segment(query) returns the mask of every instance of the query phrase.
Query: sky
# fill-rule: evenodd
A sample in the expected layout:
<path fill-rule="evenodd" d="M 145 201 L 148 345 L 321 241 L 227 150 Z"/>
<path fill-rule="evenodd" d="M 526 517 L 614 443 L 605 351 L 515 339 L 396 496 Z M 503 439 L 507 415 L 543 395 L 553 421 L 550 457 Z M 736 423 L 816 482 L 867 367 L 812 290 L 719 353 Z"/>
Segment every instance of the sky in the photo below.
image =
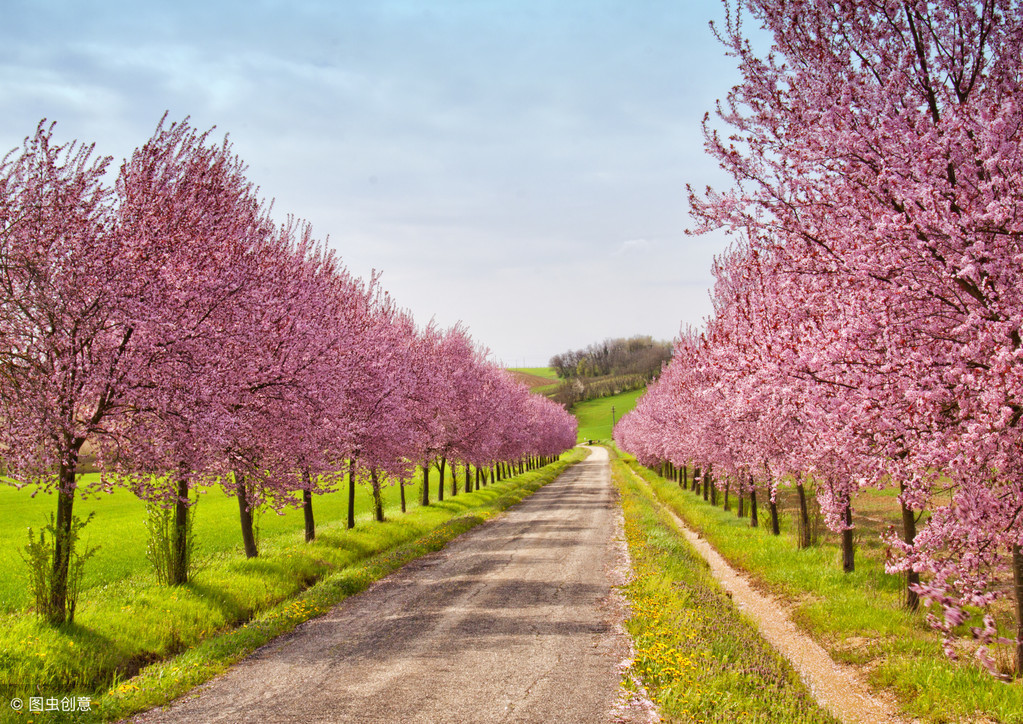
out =
<path fill-rule="evenodd" d="M 710 312 L 711 263 L 729 242 L 722 233 L 690 237 L 686 186 L 724 188 L 728 180 L 703 150 L 702 120 L 739 78 L 707 24 L 724 19 L 720 0 L 201 0 L 0 0 L 0 154 L 21 144 L 43 118 L 57 122 L 57 138 L 92 143 L 117 164 L 151 136 L 162 115 L 228 136 L 279 220 L 290 214 L 308 220 L 359 277 L 380 270 L 382 286 L 421 323 L 465 324 L 496 362 L 509 366 L 544 366 L 552 355 L 609 338 L 642 334 L 672 340 L 684 325 L 698 326 Z"/>

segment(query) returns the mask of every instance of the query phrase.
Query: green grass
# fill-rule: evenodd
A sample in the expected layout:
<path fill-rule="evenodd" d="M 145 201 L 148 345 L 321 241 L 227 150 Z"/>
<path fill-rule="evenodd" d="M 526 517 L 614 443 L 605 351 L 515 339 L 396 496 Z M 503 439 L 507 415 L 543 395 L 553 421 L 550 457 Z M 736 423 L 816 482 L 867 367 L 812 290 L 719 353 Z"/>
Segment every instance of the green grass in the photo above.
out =
<path fill-rule="evenodd" d="M 695 530 L 705 537 L 732 565 L 750 574 L 762 587 L 792 604 L 794 622 L 824 646 L 836 660 L 862 667 L 874 687 L 892 690 L 907 715 L 927 722 L 996 721 L 1011 724 L 1023 724 L 1023 682 L 1008 684 L 998 681 L 981 669 L 967 652 L 961 662 L 951 662 L 944 656 L 938 636 L 927 625 L 924 611 L 913 613 L 902 607 L 903 579 L 884 573 L 884 548 L 873 543 L 873 533 L 857 547 L 856 572 L 842 573 L 840 548 L 829 541 L 802 551 L 796 549 L 789 516 L 782 516 L 782 535 L 770 535 L 766 505 L 761 508 L 762 528 L 749 528 L 749 518 L 737 519 L 733 495 L 733 512 L 726 512 L 638 464 L 634 459 L 624 455 L 625 462 L 652 487 L 661 503 L 671 508 Z"/>
<path fill-rule="evenodd" d="M 637 400 L 646 389 L 639 389 L 612 396 L 578 403 L 572 407 L 571 412 L 577 418 L 579 426 L 578 433 L 578 441 L 595 440 L 609 441 L 612 436 L 612 413 L 615 421 L 620 420 L 622 416 L 634 408 Z"/>
<path fill-rule="evenodd" d="M 83 544 L 98 546 L 97 554 L 87 563 L 83 588 L 89 589 L 144 575 L 150 565 L 146 557 L 145 504 L 128 490 L 118 488 L 111 493 L 103 493 L 75 501 L 75 514 L 84 519 L 91 512 L 96 518 L 82 531 Z M 32 497 L 30 488 L 17 489 L 7 485 L 0 485 L 0 548 L 0 614 L 23 610 L 32 603 L 27 584 L 26 569 L 20 555 L 27 541 L 28 527 L 38 531 L 56 509 L 55 495 L 42 493 Z M 237 501 L 216 486 L 203 490 L 196 513 L 195 526 L 199 558 L 222 555 L 241 548 L 241 536 Z M 273 545 L 280 537 L 298 542 L 304 531 L 303 514 L 299 508 L 287 508 L 282 516 L 270 509 L 258 515 L 260 542 Z M 314 496 L 313 507 L 318 528 L 326 529 L 342 524 L 347 515 L 347 493 L 346 489 Z M 369 486 L 359 485 L 356 494 L 356 521 L 369 521 L 372 517 L 372 495 Z M 400 514 L 399 488 L 387 485 L 383 492 L 387 515 Z M 422 483 L 406 486 L 407 507 L 410 511 L 418 505 Z M 431 475 L 431 497 L 435 497 L 438 473 L 434 470 Z M 83 476 L 85 483 L 98 480 L 96 473 Z M 85 589 L 83 599 L 90 594 Z"/>
<path fill-rule="evenodd" d="M 614 461 L 613 479 L 621 494 L 626 537 L 633 563 L 634 579 L 625 590 L 632 603 L 632 614 L 625 627 L 634 638 L 636 653 L 630 673 L 638 677 L 660 710 L 663 720 L 685 722 L 823 722 L 834 724 L 837 720 L 819 706 L 788 663 L 765 642 L 752 623 L 742 616 L 712 577 L 704 561 L 681 536 L 665 512 L 620 461 Z"/>
<path fill-rule="evenodd" d="M 83 592 L 74 625 L 49 627 L 24 610 L 0 615 L 0 720 L 27 721 L 13 713 L 6 703 L 13 696 L 90 696 L 93 700 L 93 718 L 114 719 L 166 702 L 218 673 L 259 646 L 330 607 L 416 557 L 438 549 L 454 537 L 512 505 L 553 479 L 565 466 L 585 455 L 575 450 L 556 463 L 469 494 L 464 493 L 402 515 L 393 503 L 395 490 L 390 492 L 387 523 L 375 523 L 365 511 L 354 529 L 346 530 L 341 519 L 319 521 L 317 541 L 304 544 L 301 515 L 264 521 L 259 558 L 246 560 L 236 541 L 213 557 L 188 585 L 172 588 L 158 586 L 147 567 L 114 576 Z M 127 536 L 115 548 L 126 558 L 137 557 L 146 541 Z M 97 518 L 92 525 L 116 541 L 118 534 Z M 211 530 L 216 528 L 211 504 L 204 510 Z"/>

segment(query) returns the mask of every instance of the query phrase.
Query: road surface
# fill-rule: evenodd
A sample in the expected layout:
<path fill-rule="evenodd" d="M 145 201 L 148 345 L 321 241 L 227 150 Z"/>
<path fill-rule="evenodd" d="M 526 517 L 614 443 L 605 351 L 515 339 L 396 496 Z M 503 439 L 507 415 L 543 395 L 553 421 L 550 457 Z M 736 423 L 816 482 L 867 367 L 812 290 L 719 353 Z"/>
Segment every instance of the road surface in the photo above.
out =
<path fill-rule="evenodd" d="M 258 651 L 221 676 L 165 708 L 136 716 L 137 722 L 606 722 L 619 687 L 618 662 L 628 654 L 628 644 L 614 620 L 609 570 L 613 565 L 615 520 L 619 515 L 609 477 L 607 450 L 592 447 L 590 458 L 569 468 L 559 478 L 501 516 L 461 536 L 441 552 L 422 558 Z"/>

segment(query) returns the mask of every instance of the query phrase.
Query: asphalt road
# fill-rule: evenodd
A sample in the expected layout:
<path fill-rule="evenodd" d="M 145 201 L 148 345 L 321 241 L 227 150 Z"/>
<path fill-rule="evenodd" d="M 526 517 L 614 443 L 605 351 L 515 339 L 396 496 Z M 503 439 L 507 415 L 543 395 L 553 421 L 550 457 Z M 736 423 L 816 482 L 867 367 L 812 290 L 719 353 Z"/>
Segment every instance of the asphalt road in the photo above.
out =
<path fill-rule="evenodd" d="M 618 685 L 616 667 L 628 645 L 615 630 L 609 578 L 617 510 L 610 483 L 606 450 L 596 448 L 587 460 L 568 469 L 558 479 L 501 516 L 461 536 L 442 551 L 415 562 L 332 610 L 263 648 L 221 676 L 165 709 L 154 710 L 135 718 L 139 722 L 607 722 Z"/>

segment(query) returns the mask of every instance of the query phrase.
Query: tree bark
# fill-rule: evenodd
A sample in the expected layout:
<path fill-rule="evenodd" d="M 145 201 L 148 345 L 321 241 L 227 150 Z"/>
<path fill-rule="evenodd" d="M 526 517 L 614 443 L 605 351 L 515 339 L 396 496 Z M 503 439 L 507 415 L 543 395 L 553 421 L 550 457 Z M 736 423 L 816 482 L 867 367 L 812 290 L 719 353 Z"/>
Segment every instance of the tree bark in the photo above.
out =
<path fill-rule="evenodd" d="M 381 492 L 381 487 L 379 481 L 377 469 L 373 466 L 370 471 L 372 489 L 374 501 L 374 506 L 375 518 L 377 522 L 385 522 Z"/>
<path fill-rule="evenodd" d="M 189 492 L 186 471 L 179 470 L 176 482 L 176 493 L 174 511 L 174 527 L 172 533 L 171 555 L 172 559 L 170 569 L 168 573 L 168 583 L 173 586 L 182 585 L 188 582 L 188 532 Z"/>
<path fill-rule="evenodd" d="M 807 503 L 804 486 L 800 480 L 796 486 L 799 500 L 800 530 L 799 548 L 804 549 L 809 548 L 811 544 L 811 535 Z"/>
<path fill-rule="evenodd" d="M 348 499 L 347 522 L 347 528 L 352 529 L 355 525 L 355 491 L 356 493 L 355 470 L 356 460 L 354 457 L 349 460 L 348 483 Z"/>
<path fill-rule="evenodd" d="M 438 495 L 437 497 L 438 501 L 444 501 L 444 475 L 446 463 L 446 457 L 443 456 L 440 458 L 439 471 Z"/>
<path fill-rule="evenodd" d="M 428 460 L 423 467 L 423 481 L 421 501 L 421 505 L 425 507 L 429 505 L 429 475 L 430 463 Z"/>
<path fill-rule="evenodd" d="M 403 479 L 399 479 L 398 481 L 400 492 L 400 497 L 401 513 L 407 513 L 406 505 L 405 482 Z"/>
<path fill-rule="evenodd" d="M 845 507 L 843 516 L 845 524 L 842 531 L 843 572 L 850 573 L 854 571 L 854 557 L 853 538 L 852 519 L 851 500 L 847 499 L 845 503 Z"/>
<path fill-rule="evenodd" d="M 258 551 L 255 540 L 252 510 L 249 503 L 244 474 L 234 473 L 236 486 L 236 495 L 239 505 L 240 522 L 245 553 L 247 558 L 254 558 L 258 556 Z"/>
<path fill-rule="evenodd" d="M 701 469 L 698 467 L 694 467 L 693 472 L 693 476 L 691 485 L 691 489 L 694 493 L 698 491 L 699 482 L 701 475 Z"/>
<path fill-rule="evenodd" d="M 303 470 L 303 480 L 304 484 L 303 493 L 303 506 L 305 529 L 305 542 L 309 543 L 315 539 L 315 525 L 312 504 L 312 494 L 311 490 L 312 484 L 310 472 L 307 470 Z"/>
<path fill-rule="evenodd" d="M 471 493 L 472 491 L 471 465 L 467 462 L 466 462 L 464 471 L 465 475 L 465 479 L 464 492 Z"/>
<path fill-rule="evenodd" d="M 72 447 L 67 454 L 68 463 L 61 462 L 58 473 L 59 481 L 54 537 L 54 554 L 52 564 L 52 587 L 50 593 L 50 609 L 48 619 L 50 624 L 63 624 L 67 617 L 68 578 L 71 555 L 71 536 L 74 500 L 76 487 L 76 473 L 78 457 L 78 448 Z"/>
<path fill-rule="evenodd" d="M 679 487 L 685 488 L 688 483 L 687 477 L 688 475 L 688 465 L 682 465 L 681 467 L 679 483 Z"/>
<path fill-rule="evenodd" d="M 710 501 L 713 506 L 716 506 L 717 502 L 717 487 L 713 478 L 710 467 L 705 475 L 708 481 L 710 493 Z"/>
<path fill-rule="evenodd" d="M 750 496 L 750 527 L 759 527 L 758 508 L 757 503 L 756 490 L 751 479 Z"/>
<path fill-rule="evenodd" d="M 723 511 L 731 511 L 729 495 L 730 489 L 730 477 L 726 479 L 726 483 L 724 488 L 724 492 Z"/>
<path fill-rule="evenodd" d="M 910 546 L 914 543 L 916 532 L 916 523 L 915 512 L 900 500 L 903 525 L 903 541 Z M 919 608 L 919 594 L 912 587 L 920 583 L 920 574 L 910 568 L 906 575 L 906 591 L 905 606 L 913 612 Z M 905 493 L 905 484 L 900 482 L 900 492 Z"/>
<path fill-rule="evenodd" d="M 780 527 L 777 502 L 774 498 L 769 501 L 770 514 L 771 516 L 771 533 L 776 536 L 780 535 Z"/>

